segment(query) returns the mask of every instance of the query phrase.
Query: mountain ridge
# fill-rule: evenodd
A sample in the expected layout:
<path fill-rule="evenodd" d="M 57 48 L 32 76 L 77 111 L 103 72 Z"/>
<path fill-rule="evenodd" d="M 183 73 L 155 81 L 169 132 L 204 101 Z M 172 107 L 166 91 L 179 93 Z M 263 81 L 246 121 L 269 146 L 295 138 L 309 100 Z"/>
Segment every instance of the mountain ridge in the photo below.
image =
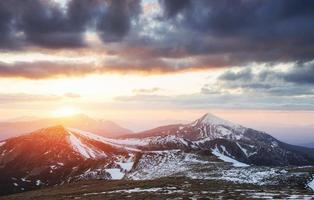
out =
<path fill-rule="evenodd" d="M 108 138 L 89 132 L 61 125 L 40 129 L 31 133 L 5 140 L 0 142 L 0 174 L 6 174 L 0 177 L 0 187 L 4 188 L 3 193 L 11 193 L 35 189 L 45 186 L 51 186 L 83 180 L 96 179 L 110 180 L 121 179 L 135 180 L 152 179 L 165 176 L 176 175 L 192 177 L 211 177 L 216 179 L 223 176 L 219 173 L 227 174 L 234 170 L 240 173 L 249 173 L 251 177 L 257 173 L 258 178 L 266 182 L 273 176 L 285 180 L 286 171 L 282 171 L 282 167 L 314 165 L 314 149 L 286 144 L 265 133 L 226 121 L 215 116 L 207 114 L 189 124 L 180 124 L 158 127 L 127 138 Z M 246 176 L 239 179 L 244 183 L 257 184 L 256 178 L 247 180 Z M 225 182 L 230 180 L 232 173 L 225 177 Z M 281 167 L 276 170 L 270 167 Z"/>
<path fill-rule="evenodd" d="M 106 120 L 96 120 L 91 118 L 86 115 L 82 114 L 78 114 L 76 115 L 67 117 L 51 118 L 38 119 L 32 120 L 33 119 L 28 120 L 18 121 L 0 122 L 0 140 L 7 139 L 11 137 L 18 136 L 22 134 L 29 133 L 35 131 L 39 129 L 53 126 L 62 125 L 66 127 L 70 126 L 78 128 L 82 130 L 93 132 L 101 135 L 107 137 L 118 137 L 119 135 L 130 134 L 133 132 L 119 125 L 114 122 Z"/>
<path fill-rule="evenodd" d="M 136 140 L 152 140 L 143 147 L 150 149 L 154 146 L 155 150 L 171 148 L 182 148 L 182 146 L 188 148 L 211 149 L 215 148 L 216 145 L 229 146 L 229 151 L 234 152 L 236 159 L 257 165 L 291 165 L 303 165 L 314 164 L 314 149 L 305 148 L 287 144 L 278 140 L 265 132 L 259 131 L 241 126 L 215 116 L 215 115 L 208 113 L 189 124 L 178 124 L 163 126 L 159 127 L 135 134 L 123 136 L 119 138 L 125 140 L 131 139 Z"/>

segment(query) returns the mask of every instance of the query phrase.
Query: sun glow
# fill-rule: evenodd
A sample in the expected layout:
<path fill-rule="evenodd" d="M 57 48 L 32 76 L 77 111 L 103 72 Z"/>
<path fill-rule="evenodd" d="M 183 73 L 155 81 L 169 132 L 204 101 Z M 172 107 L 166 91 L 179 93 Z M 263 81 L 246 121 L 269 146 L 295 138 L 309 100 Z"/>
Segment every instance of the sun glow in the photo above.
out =
<path fill-rule="evenodd" d="M 51 113 L 54 115 L 52 116 L 57 117 L 65 117 L 72 116 L 78 114 L 79 114 L 80 111 L 76 108 L 70 107 L 61 107 L 63 108 L 59 108 Z"/>

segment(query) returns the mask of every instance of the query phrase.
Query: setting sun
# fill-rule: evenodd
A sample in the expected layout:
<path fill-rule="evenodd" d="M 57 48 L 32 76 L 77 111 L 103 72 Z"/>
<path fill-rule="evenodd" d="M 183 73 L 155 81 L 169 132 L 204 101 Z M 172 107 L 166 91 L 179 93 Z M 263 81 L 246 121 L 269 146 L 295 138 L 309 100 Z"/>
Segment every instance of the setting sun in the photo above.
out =
<path fill-rule="evenodd" d="M 59 108 L 51 113 L 54 115 L 52 116 L 57 117 L 63 117 L 72 116 L 79 113 L 79 110 L 75 108 L 71 107 L 61 107 L 63 108 Z"/>

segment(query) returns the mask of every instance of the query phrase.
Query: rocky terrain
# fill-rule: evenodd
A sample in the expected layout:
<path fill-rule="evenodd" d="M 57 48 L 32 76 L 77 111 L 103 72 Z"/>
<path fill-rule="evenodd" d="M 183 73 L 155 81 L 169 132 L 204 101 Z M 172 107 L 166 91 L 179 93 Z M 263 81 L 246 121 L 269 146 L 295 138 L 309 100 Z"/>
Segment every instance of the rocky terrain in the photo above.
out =
<path fill-rule="evenodd" d="M 247 199 L 306 199 L 310 200 L 314 198 L 312 192 L 300 186 L 288 187 L 285 185 L 270 186 L 266 185 L 259 186 L 252 184 L 235 184 L 227 182 L 211 180 L 191 179 L 180 177 L 169 177 L 151 180 L 131 181 L 124 180 L 110 181 L 97 180 L 87 181 L 82 181 L 75 183 L 32 191 L 8 196 L 0 197 L 1 200 L 57 200 L 78 199 L 95 200 L 110 199 L 114 200 L 119 199 L 189 199 L 240 199 L 238 200 Z"/>
<path fill-rule="evenodd" d="M 144 194 L 154 198 L 171 198 L 176 194 L 183 198 L 222 197 L 239 198 L 243 197 L 300 198 L 312 198 L 314 185 L 313 181 L 314 167 L 314 149 L 290 145 L 280 141 L 267 134 L 226 121 L 210 114 L 207 114 L 189 124 L 180 124 L 161 127 L 133 135 L 126 135 L 116 139 L 108 138 L 72 127 L 57 126 L 43 129 L 27 134 L 0 142 L 0 180 L 1 194 L 4 195 L 43 188 L 48 188 L 28 193 L 23 193 L 7 198 L 66 199 L 93 199 L 127 197 L 137 198 Z"/>

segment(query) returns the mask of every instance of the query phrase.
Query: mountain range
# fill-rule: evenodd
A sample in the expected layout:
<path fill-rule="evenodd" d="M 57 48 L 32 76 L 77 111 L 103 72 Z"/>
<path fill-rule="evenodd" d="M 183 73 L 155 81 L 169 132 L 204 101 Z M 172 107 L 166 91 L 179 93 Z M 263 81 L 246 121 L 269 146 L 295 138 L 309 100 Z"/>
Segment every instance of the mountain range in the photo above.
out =
<path fill-rule="evenodd" d="M 43 128 L 60 125 L 67 127 L 75 127 L 81 130 L 88 131 L 101 135 L 105 137 L 115 137 L 123 135 L 132 133 L 132 131 L 122 127 L 114 122 L 105 120 L 96 120 L 91 118 L 86 115 L 82 114 L 77 114 L 77 115 L 65 117 L 45 118 L 23 117 L 8 121 L 0 122 L 0 141 L 11 137 L 18 136 L 22 134 L 29 133 L 38 129 Z"/>
<path fill-rule="evenodd" d="M 291 173 L 292 169 L 302 166 L 314 166 L 314 149 L 286 144 L 263 132 L 244 127 L 222 119 L 211 114 L 207 114 L 191 123 L 168 125 L 135 134 L 125 133 L 115 138 L 104 137 L 102 133 L 83 130 L 73 125 L 83 125 L 74 123 L 65 123 L 72 126 L 61 125 L 40 129 L 31 133 L 0 141 L 0 194 L 7 194 L 31 190 L 43 187 L 61 185 L 68 183 L 91 179 L 114 180 L 124 179 L 129 180 L 150 180 L 167 176 L 182 176 L 194 179 L 217 179 L 225 181 L 249 184 L 273 184 L 278 183 L 301 184 L 306 185 L 312 174 L 308 171 L 301 173 Z M 99 130 L 97 125 L 94 130 Z"/>
<path fill-rule="evenodd" d="M 314 142 L 309 142 L 311 143 L 301 144 L 299 145 L 302 146 L 310 148 L 314 148 Z"/>

